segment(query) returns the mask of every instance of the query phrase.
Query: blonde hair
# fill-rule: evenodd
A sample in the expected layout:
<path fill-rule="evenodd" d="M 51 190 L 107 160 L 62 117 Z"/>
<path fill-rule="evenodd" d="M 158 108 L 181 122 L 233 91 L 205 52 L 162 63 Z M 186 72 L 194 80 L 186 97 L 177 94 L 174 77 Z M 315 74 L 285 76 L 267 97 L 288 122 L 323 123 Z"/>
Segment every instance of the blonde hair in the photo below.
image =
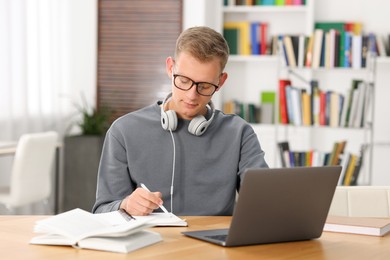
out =
<path fill-rule="evenodd" d="M 219 33 L 212 29 L 208 27 L 202 26 L 193 27 L 186 30 L 181 33 L 176 42 L 175 59 L 179 56 L 181 52 L 186 52 L 195 58 L 202 62 L 208 62 L 216 58 L 219 59 L 221 67 L 221 72 L 223 71 L 227 62 L 229 54 L 229 48 L 227 43 L 223 36 Z"/>

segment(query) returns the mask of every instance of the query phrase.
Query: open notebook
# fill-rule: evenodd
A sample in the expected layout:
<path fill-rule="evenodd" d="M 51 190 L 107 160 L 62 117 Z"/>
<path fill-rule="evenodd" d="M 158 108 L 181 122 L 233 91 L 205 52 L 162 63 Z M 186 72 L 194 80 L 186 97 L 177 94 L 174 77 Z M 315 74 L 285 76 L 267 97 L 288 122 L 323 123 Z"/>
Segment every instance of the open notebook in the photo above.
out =
<path fill-rule="evenodd" d="M 123 223 L 130 220 L 137 220 L 144 221 L 155 226 L 188 226 L 186 220 L 180 218 L 172 213 L 152 213 L 146 216 L 131 216 L 127 214 L 124 210 L 115 211 L 106 213 L 96 214 L 95 215 L 107 221 L 112 223 L 114 225 Z"/>

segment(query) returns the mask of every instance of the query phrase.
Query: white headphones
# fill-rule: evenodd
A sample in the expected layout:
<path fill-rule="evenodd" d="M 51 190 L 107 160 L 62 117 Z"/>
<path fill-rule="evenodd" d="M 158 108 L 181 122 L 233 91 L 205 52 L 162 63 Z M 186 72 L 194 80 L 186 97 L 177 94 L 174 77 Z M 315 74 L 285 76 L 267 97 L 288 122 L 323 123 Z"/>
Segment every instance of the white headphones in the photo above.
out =
<path fill-rule="evenodd" d="M 208 121 L 204 116 L 200 115 L 192 119 L 188 127 L 188 131 L 192 134 L 196 136 L 201 136 L 207 129 L 211 123 L 214 117 L 215 113 L 215 109 L 213 104 L 211 100 L 209 101 L 208 105 L 212 111 L 212 115 Z M 162 104 L 161 109 L 161 124 L 163 129 L 169 131 L 169 130 L 174 131 L 176 130 L 178 121 L 177 116 L 175 111 L 173 110 L 164 111 L 164 106 L 169 98 L 173 96 L 171 92 L 165 99 Z"/>

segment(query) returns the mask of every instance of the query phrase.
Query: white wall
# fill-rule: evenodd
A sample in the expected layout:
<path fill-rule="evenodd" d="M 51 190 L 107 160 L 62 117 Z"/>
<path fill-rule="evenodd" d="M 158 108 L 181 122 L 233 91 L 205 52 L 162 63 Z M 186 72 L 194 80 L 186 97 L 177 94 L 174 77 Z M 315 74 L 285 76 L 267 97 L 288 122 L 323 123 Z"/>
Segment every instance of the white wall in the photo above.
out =
<path fill-rule="evenodd" d="M 221 13 L 220 11 L 221 5 L 218 3 L 222 0 L 183 0 L 183 30 L 184 30 L 190 27 L 197 26 L 202 26 L 206 25 L 218 31 L 220 31 L 222 27 Z"/>
<path fill-rule="evenodd" d="M 382 33 L 390 34 L 390 21 L 389 17 L 390 1 L 386 0 L 319 0 L 315 0 L 315 12 L 314 16 L 316 21 L 351 21 L 362 22 L 366 32 L 372 31 L 378 33 L 384 34 Z"/>
<path fill-rule="evenodd" d="M 96 105 L 97 94 L 96 90 L 97 82 L 97 0 L 67 0 L 69 3 L 69 9 L 66 15 L 69 22 L 68 27 L 68 36 L 66 40 L 69 47 L 69 49 L 66 53 L 68 55 L 68 61 L 67 66 L 68 74 L 66 79 L 72 95 L 78 92 L 83 92 L 87 98 L 88 103 L 94 106 Z"/>

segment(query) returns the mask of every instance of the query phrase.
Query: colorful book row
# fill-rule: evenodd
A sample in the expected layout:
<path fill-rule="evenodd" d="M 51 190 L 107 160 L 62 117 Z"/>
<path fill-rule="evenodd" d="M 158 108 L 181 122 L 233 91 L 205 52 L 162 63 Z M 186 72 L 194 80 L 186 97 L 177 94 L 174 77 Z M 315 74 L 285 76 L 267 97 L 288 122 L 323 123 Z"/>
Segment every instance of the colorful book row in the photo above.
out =
<path fill-rule="evenodd" d="M 297 35 L 281 35 L 272 37 L 272 53 L 277 54 L 281 53 L 284 57 L 285 65 L 293 68 L 298 67 L 321 68 L 319 67 L 330 68 L 340 67 L 347 68 L 353 68 L 357 69 L 366 67 L 367 57 L 368 53 L 372 53 L 378 56 L 387 56 L 390 51 L 386 49 L 387 45 L 385 39 L 379 35 L 371 33 L 367 34 L 362 34 L 361 29 L 361 25 L 357 23 L 316 23 L 316 28 L 314 32 L 311 36 Z"/>
<path fill-rule="evenodd" d="M 317 81 L 312 81 L 310 92 L 303 88 L 292 86 L 290 80 L 279 80 L 279 120 L 281 124 L 290 124 L 298 126 L 311 126 L 309 125 L 322 126 L 341 127 L 360 128 L 364 126 L 370 115 L 372 91 L 372 86 L 361 80 L 352 80 L 352 86 L 347 95 L 340 94 L 334 91 L 325 91 L 320 89 Z"/>
<path fill-rule="evenodd" d="M 233 5 L 242 6 L 240 5 L 251 6 L 259 5 L 268 6 L 280 6 L 299 5 L 305 5 L 306 1 L 304 0 L 224 0 L 224 5 L 226 6 L 230 5 L 235 6 Z"/>
<path fill-rule="evenodd" d="M 341 67 L 346 68 L 362 68 L 366 67 L 368 53 L 372 53 L 378 56 L 386 56 L 390 55 L 390 36 L 386 39 L 380 35 L 372 33 L 364 34 L 361 23 L 331 22 L 319 22 L 315 23 L 315 29 L 311 36 L 299 35 L 273 35 L 269 40 L 269 24 L 266 22 L 235 21 L 237 22 L 224 22 L 223 34 L 228 43 L 231 55 L 265 55 L 269 54 L 276 55 L 280 54 L 284 57 L 285 65 L 292 68 L 299 67 L 318 68 L 322 67 L 327 68 Z"/>
<path fill-rule="evenodd" d="M 278 142 L 278 145 L 282 167 L 314 166 L 339 165 L 340 165 L 342 158 L 346 145 L 347 141 L 335 142 L 331 152 L 326 152 L 313 150 L 305 151 L 292 151 L 288 141 Z"/>
<path fill-rule="evenodd" d="M 362 168 L 364 155 L 367 145 L 362 145 L 361 150 L 359 155 L 354 154 L 349 152 L 345 152 L 346 141 L 335 142 L 331 152 L 326 152 L 314 150 L 304 151 L 291 151 L 288 141 L 278 142 L 279 153 L 282 167 L 309 167 L 318 166 L 337 165 L 341 165 L 342 169 L 339 181 L 339 185 L 357 185 L 359 176 Z"/>

